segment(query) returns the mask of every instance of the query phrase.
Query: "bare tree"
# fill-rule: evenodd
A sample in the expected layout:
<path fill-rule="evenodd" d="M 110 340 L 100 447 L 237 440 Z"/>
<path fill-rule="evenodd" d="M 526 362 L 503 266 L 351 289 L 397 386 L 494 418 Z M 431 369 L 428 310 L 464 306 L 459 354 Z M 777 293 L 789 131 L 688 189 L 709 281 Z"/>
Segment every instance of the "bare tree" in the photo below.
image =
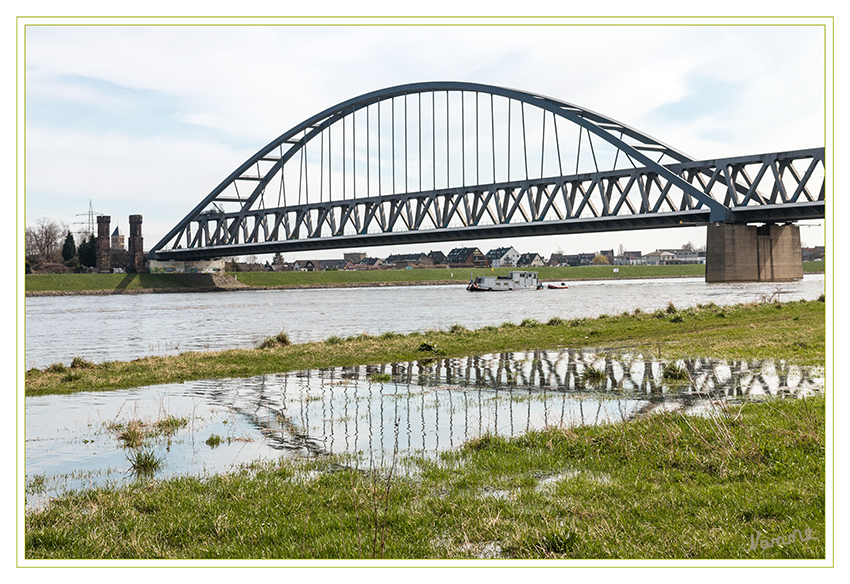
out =
<path fill-rule="evenodd" d="M 61 261 L 61 250 L 64 239 L 64 235 L 67 231 L 67 227 L 50 219 L 42 217 L 36 221 L 34 226 L 27 227 L 25 231 L 25 236 L 26 256 L 34 258 L 43 261 Z"/>

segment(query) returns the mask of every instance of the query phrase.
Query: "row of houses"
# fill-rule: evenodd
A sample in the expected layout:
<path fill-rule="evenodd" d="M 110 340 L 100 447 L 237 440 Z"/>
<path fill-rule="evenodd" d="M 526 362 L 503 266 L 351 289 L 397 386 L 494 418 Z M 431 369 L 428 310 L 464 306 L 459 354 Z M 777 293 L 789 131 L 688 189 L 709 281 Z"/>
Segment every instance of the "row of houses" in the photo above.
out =
<path fill-rule="evenodd" d="M 637 251 L 622 251 L 617 256 L 612 249 L 574 254 L 552 253 L 548 260 L 536 253 L 520 253 L 513 247 L 503 247 L 492 249 L 485 254 L 477 247 L 454 248 L 447 255 L 440 251 L 430 251 L 426 253 L 396 254 L 384 258 L 370 257 L 361 252 L 345 253 L 343 258 L 326 260 L 306 259 L 287 263 L 280 261 L 265 265 L 241 263 L 238 267 L 244 271 L 258 270 L 291 271 L 357 270 L 432 268 L 491 268 L 502 267 L 531 268 L 547 266 L 586 266 L 604 264 L 616 266 L 629 265 L 661 265 L 706 264 L 706 252 L 687 248 L 675 249 L 659 249 L 647 254 Z M 803 261 L 816 261 L 824 259 L 825 251 L 823 245 L 810 248 L 802 248 Z"/>
<path fill-rule="evenodd" d="M 705 262 L 705 253 L 686 249 L 661 249 L 645 255 L 638 251 L 626 251 L 616 256 L 613 250 L 603 250 L 598 252 L 573 254 L 551 254 L 548 260 L 535 252 L 521 253 L 513 247 L 494 248 L 484 254 L 478 247 L 453 248 L 447 255 L 440 251 L 431 251 L 425 253 L 394 254 L 384 258 L 370 257 L 360 252 L 346 253 L 342 259 L 302 259 L 287 263 L 282 262 L 260 266 L 239 266 L 245 269 L 290 270 L 301 271 L 401 269 L 426 268 L 494 268 L 500 267 L 521 268 L 532 268 L 548 266 L 581 266 L 598 264 L 621 265 L 639 265 L 644 264 L 667 265 Z"/>
<path fill-rule="evenodd" d="M 454 248 L 447 254 L 440 251 L 430 251 L 426 253 L 394 254 L 384 258 L 370 257 L 358 253 L 346 254 L 342 260 L 297 260 L 290 263 L 269 266 L 275 270 L 313 271 L 326 270 L 366 270 L 389 269 L 438 268 L 478 268 L 501 267 L 536 267 L 545 266 L 546 262 L 539 254 L 533 253 L 520 254 L 513 247 L 495 249 L 485 254 L 475 247 Z"/>

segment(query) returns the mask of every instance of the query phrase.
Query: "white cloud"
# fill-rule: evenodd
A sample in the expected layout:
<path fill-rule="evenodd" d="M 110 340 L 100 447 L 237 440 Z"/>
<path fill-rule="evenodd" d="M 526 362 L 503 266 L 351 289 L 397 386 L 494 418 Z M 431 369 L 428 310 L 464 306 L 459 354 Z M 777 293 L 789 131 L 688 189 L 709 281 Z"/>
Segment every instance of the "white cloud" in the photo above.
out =
<path fill-rule="evenodd" d="M 99 212 L 113 216 L 141 213 L 145 218 L 145 234 L 150 243 L 154 243 L 185 215 L 234 168 L 254 152 L 234 149 L 227 144 L 168 139 L 156 136 L 138 140 L 121 134 L 92 134 L 28 128 L 28 141 L 39 145 L 28 150 L 27 197 L 38 201 L 38 196 L 30 197 L 28 193 L 42 193 L 54 200 L 64 198 L 78 205 L 80 200 L 93 199 Z M 86 209 L 76 208 L 78 214 Z"/>
<path fill-rule="evenodd" d="M 145 215 L 148 228 L 167 230 L 248 156 L 302 120 L 343 100 L 387 86 L 425 80 L 465 80 L 524 89 L 575 103 L 622 121 L 694 156 L 714 157 L 813 147 L 823 142 L 823 48 L 820 36 L 800 27 L 773 28 L 636 26 L 480 27 L 35 27 L 27 28 L 28 95 L 40 103 L 27 122 L 27 197 L 36 205 L 40 197 L 64 192 L 103 198 L 100 208 L 123 202 Z M 693 89 L 711 87 L 711 80 L 735 95 L 701 111 Z M 80 104 L 95 114 L 78 127 Z M 111 115 L 127 122 L 116 126 Z"/>

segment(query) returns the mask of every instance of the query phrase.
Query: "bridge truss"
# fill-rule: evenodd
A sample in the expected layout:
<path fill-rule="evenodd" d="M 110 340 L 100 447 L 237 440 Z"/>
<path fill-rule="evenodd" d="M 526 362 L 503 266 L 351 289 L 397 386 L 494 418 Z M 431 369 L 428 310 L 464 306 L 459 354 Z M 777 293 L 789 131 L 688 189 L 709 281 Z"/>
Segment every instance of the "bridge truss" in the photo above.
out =
<path fill-rule="evenodd" d="M 472 83 L 445 82 L 411 84 L 377 91 L 343 102 L 302 122 L 260 150 L 223 181 L 151 250 L 152 259 L 192 260 L 235 255 L 524 236 L 684 226 L 712 222 L 785 222 L 824 217 L 824 148 L 700 161 L 613 119 L 569 103 L 521 91 Z"/>

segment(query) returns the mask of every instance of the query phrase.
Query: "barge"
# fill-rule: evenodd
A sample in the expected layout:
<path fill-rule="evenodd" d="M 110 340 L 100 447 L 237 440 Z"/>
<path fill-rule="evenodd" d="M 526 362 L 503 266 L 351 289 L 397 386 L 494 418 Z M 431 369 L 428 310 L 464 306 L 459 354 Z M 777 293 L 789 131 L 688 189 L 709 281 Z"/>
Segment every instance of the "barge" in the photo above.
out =
<path fill-rule="evenodd" d="M 487 276 L 471 277 L 466 290 L 475 292 L 492 291 L 535 290 L 543 288 L 538 279 L 538 274 L 535 272 L 524 272 L 516 271 L 503 276 Z"/>

